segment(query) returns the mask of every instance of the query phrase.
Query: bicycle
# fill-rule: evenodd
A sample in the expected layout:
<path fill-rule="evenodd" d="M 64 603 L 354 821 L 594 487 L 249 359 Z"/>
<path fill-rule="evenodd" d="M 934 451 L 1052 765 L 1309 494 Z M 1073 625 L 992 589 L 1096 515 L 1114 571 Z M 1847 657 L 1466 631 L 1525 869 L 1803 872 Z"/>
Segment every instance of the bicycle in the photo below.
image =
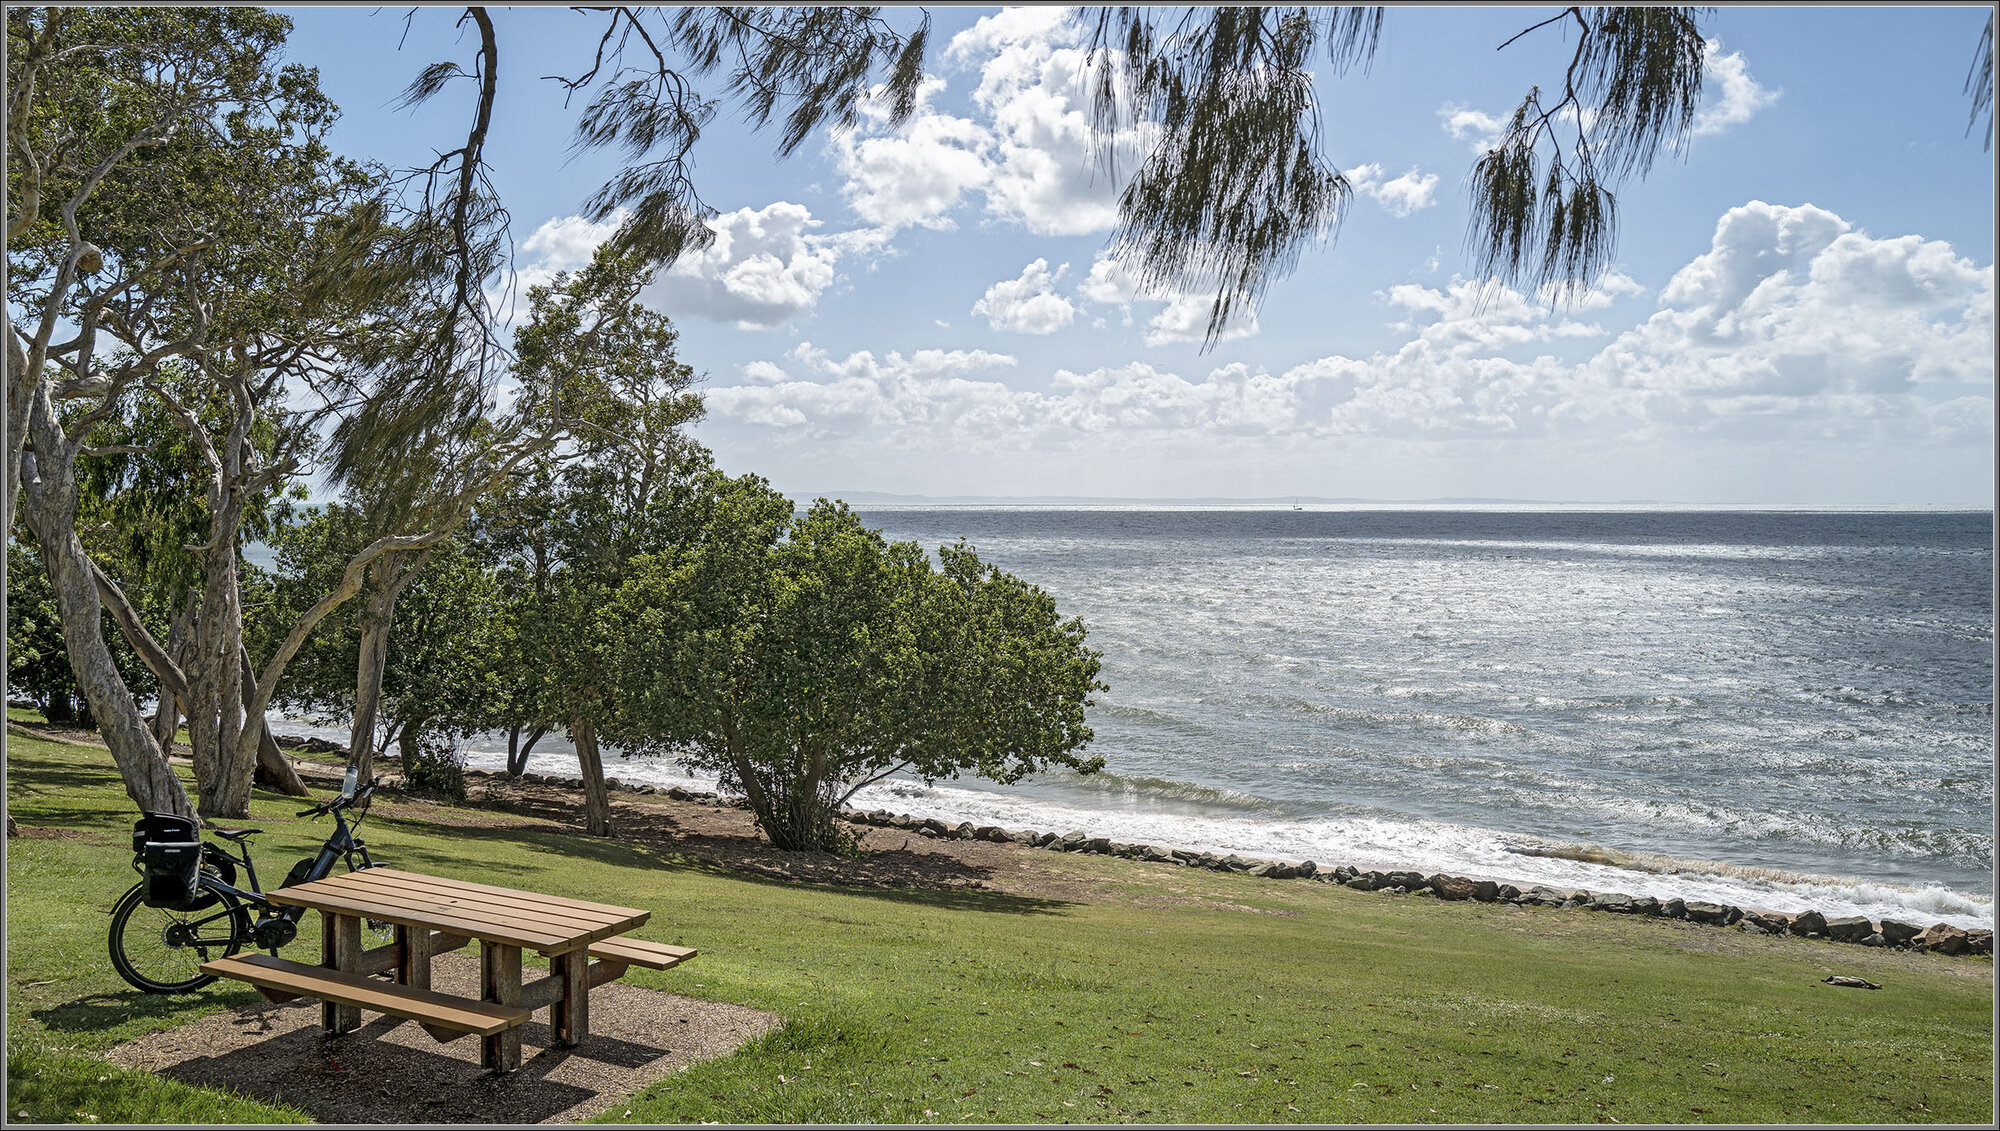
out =
<path fill-rule="evenodd" d="M 149 813 L 135 825 L 133 866 L 144 877 L 113 908 L 108 947 L 113 967 L 126 982 L 144 992 L 167 994 L 192 992 L 217 980 L 199 968 L 213 957 L 231 956 L 247 945 L 273 953 L 294 939 L 304 907 L 272 905 L 260 886 L 247 839 L 263 830 L 211 828 L 207 831 L 236 847 L 240 856 L 213 842 L 196 844 L 192 820 Z M 351 872 L 377 866 L 356 833 L 366 812 L 349 821 L 345 813 L 369 800 L 379 779 L 357 789 L 358 768 L 350 766 L 339 795 L 297 816 L 334 816 L 335 828 L 315 856 L 296 861 L 280 888 L 324 878 L 343 859 Z M 236 864 L 247 873 L 248 888 L 237 886 Z M 386 936 L 388 925 L 370 922 L 371 931 Z M 260 912 L 254 923 L 246 904 Z"/>

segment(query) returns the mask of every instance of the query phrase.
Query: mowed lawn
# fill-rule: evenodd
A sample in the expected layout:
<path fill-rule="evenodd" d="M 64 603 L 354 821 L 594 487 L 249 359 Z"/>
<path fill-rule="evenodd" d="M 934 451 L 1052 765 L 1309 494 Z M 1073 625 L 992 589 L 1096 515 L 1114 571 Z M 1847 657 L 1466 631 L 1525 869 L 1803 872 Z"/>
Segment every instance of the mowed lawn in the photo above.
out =
<path fill-rule="evenodd" d="M 997 891 L 858 891 L 739 875 L 659 849 L 548 831 L 495 814 L 499 828 L 452 825 L 449 810 L 386 798 L 364 831 L 378 858 L 404 868 L 645 907 L 655 912 L 640 936 L 701 948 L 701 957 L 673 971 L 628 974 L 638 984 L 779 1013 L 785 1027 L 731 1055 L 661 1081 L 605 1115 L 603 1122 L 1696 1123 L 1988 1123 L 1993 1110 L 1991 960 L 1917 955 L 1595 913 L 1439 901 L 1025 849 L 1018 865 L 1058 872 L 1067 898 L 1033 898 Z M 255 999 L 250 989 L 219 984 L 194 997 L 159 998 L 134 992 L 112 972 L 104 947 L 111 904 L 130 884 L 130 804 L 103 749 L 12 734 L 7 759 L 8 808 L 34 834 L 7 842 L 8 1116 L 38 1122 L 278 1122 L 300 1114 L 110 1066 L 99 1055 L 120 1042 Z M 325 835 L 295 800 L 259 792 L 254 803 L 257 858 L 272 882 Z M 1820 981 L 1833 972 L 1881 982 L 1881 991 L 1830 988 Z M 311 916 L 289 956 L 318 954 Z"/>

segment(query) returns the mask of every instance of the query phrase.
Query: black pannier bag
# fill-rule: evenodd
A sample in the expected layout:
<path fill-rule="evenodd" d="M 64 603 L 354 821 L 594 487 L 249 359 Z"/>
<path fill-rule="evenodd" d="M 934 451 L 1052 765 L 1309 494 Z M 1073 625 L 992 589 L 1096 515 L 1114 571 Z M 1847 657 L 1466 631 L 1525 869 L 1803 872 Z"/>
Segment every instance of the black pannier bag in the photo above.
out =
<path fill-rule="evenodd" d="M 196 835 L 197 826 L 194 819 L 162 814 L 148 814 L 135 823 L 133 837 L 135 865 L 145 877 L 146 890 L 144 901 L 147 906 L 183 909 L 194 903 L 197 897 L 202 849 Z"/>

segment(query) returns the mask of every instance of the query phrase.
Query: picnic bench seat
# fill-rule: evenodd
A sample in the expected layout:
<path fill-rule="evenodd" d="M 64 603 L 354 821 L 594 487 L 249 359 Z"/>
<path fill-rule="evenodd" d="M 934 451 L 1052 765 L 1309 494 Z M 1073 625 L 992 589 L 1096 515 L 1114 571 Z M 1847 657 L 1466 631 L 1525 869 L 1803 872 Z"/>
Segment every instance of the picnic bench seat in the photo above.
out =
<path fill-rule="evenodd" d="M 446 1042 L 472 1033 L 486 1038 L 526 1023 L 532 1012 L 528 1009 L 468 999 L 388 982 L 367 976 L 251 952 L 203 962 L 202 972 L 252 983 L 268 1000 L 283 1001 L 298 997 L 311 997 L 413 1020 L 435 1039 Z"/>
<path fill-rule="evenodd" d="M 588 953 L 590 958 L 632 966 L 641 966 L 657 970 L 664 970 L 696 956 L 699 952 L 694 948 L 673 946 L 629 937 L 613 937 L 590 943 Z"/>

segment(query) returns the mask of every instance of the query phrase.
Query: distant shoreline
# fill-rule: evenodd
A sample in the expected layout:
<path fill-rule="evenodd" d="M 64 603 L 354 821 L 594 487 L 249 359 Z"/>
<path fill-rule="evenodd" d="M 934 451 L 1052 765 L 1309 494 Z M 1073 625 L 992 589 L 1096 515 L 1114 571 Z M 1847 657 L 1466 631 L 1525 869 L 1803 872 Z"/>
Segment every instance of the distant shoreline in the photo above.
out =
<path fill-rule="evenodd" d="M 1471 497 L 1444 497 L 1404 500 L 1317 496 L 1233 498 L 1214 497 L 1150 498 L 1076 496 L 931 496 L 865 492 L 821 492 L 800 492 L 793 496 L 801 506 L 818 497 L 842 501 L 855 508 L 953 509 L 966 508 L 1051 509 L 1087 508 L 1134 510 L 1203 508 L 1230 509 L 1272 509 L 1453 510 L 1702 513 L 1947 514 L 1993 514 L 1993 507 L 1951 504 L 1861 504 L 1697 503 L 1654 500 L 1551 500 Z"/>

